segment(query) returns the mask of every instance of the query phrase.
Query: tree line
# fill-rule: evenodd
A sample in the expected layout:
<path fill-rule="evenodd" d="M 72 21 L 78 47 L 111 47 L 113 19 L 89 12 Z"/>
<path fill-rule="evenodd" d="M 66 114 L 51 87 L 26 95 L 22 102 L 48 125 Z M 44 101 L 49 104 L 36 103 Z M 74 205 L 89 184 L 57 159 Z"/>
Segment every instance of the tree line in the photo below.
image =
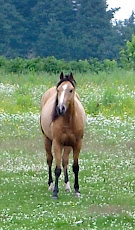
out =
<path fill-rule="evenodd" d="M 97 58 L 93 58 L 82 60 L 74 61 L 76 60 L 68 61 L 67 61 L 63 59 L 57 59 L 54 57 L 46 57 L 42 58 L 38 57 L 36 58 L 26 59 L 19 57 L 11 59 L 5 58 L 7 57 L 0 56 L 0 70 L 3 70 L 4 72 L 17 73 L 25 73 L 30 71 L 35 72 L 40 72 L 59 73 L 63 71 L 69 72 L 73 71 L 74 72 L 78 72 L 82 73 L 87 72 L 93 72 L 97 73 L 103 71 L 109 71 L 109 72 L 117 69 L 120 68 L 127 70 L 135 70 L 135 36 L 132 36 L 132 40 L 126 42 L 126 46 L 124 50 L 123 48 L 120 53 L 120 59 L 118 63 L 116 60 L 104 59 L 103 61 L 99 61 Z"/>
<path fill-rule="evenodd" d="M 32 58 L 53 56 L 58 59 L 63 59 L 67 61 L 76 60 L 83 60 L 93 58 L 95 58 L 101 61 L 105 59 L 109 59 L 119 61 L 120 57 L 120 52 L 125 46 L 127 40 L 131 40 L 132 35 L 135 34 L 134 11 L 129 18 L 123 22 L 119 21 L 114 24 L 112 22 L 115 13 L 118 9 L 107 10 L 107 4 L 106 0 L 58 0 L 29 0 L 25 1 L 11 0 L 0 0 L 0 55 L 10 58 L 20 57 L 25 58 Z"/>

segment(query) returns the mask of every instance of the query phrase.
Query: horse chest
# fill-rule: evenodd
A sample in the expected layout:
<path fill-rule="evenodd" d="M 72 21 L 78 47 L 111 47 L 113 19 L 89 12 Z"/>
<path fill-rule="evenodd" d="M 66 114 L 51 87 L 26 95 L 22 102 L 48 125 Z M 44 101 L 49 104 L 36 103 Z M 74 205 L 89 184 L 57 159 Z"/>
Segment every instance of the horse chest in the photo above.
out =
<path fill-rule="evenodd" d="M 61 137 L 61 143 L 65 146 L 74 146 L 74 145 L 76 142 L 76 138 L 74 134 L 69 132 L 65 132 L 67 133 L 63 133 L 63 135 Z"/>
<path fill-rule="evenodd" d="M 68 127 L 64 127 L 66 128 L 63 128 L 63 132 L 61 134 L 61 143 L 65 146 L 74 146 L 75 144 L 78 139 L 78 135 L 76 134 L 75 130 L 72 129 Z"/>

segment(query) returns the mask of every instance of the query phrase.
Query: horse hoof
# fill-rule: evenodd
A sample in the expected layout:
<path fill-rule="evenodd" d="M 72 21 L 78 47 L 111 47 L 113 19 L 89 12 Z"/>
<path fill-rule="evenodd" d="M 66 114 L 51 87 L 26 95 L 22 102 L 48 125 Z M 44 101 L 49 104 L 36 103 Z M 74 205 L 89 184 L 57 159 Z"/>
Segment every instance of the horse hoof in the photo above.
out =
<path fill-rule="evenodd" d="M 48 191 L 53 191 L 54 190 L 54 186 L 53 183 L 51 183 L 48 189 Z"/>
<path fill-rule="evenodd" d="M 71 189 L 66 189 L 64 190 L 68 193 L 71 193 Z"/>
<path fill-rule="evenodd" d="M 52 195 L 52 199 L 57 200 L 58 199 L 58 195 L 54 194 Z"/>
<path fill-rule="evenodd" d="M 68 182 L 66 183 L 65 184 L 65 191 L 67 192 L 71 192 L 70 183 Z"/>
<path fill-rule="evenodd" d="M 75 192 L 75 197 L 79 198 L 81 196 L 80 192 Z"/>

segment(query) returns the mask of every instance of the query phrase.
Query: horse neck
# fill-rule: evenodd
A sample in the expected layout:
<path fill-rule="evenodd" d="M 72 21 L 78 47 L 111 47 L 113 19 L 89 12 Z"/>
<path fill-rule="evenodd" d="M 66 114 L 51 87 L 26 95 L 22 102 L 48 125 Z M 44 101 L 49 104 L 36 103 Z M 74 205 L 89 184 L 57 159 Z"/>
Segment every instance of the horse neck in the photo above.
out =
<path fill-rule="evenodd" d="M 72 122 L 74 118 L 75 111 L 74 106 L 74 99 L 70 104 L 68 109 L 67 110 L 66 114 L 65 114 L 64 118 L 68 123 L 72 123 Z"/>

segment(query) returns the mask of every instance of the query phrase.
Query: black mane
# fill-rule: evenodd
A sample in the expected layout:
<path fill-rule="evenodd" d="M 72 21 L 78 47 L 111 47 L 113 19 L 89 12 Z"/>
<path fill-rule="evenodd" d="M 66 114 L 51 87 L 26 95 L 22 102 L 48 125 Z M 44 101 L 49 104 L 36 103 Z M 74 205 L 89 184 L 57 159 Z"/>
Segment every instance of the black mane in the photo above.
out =
<path fill-rule="evenodd" d="M 75 80 L 70 78 L 70 75 L 65 75 L 64 78 L 60 79 L 61 80 L 57 83 L 56 87 L 58 88 L 60 84 L 66 81 L 68 81 L 72 84 L 75 89 L 76 85 L 76 81 Z"/>
<path fill-rule="evenodd" d="M 57 119 L 59 115 L 57 111 L 58 99 L 58 94 L 57 94 L 55 102 L 54 107 L 52 114 L 52 121 L 56 120 Z"/>

